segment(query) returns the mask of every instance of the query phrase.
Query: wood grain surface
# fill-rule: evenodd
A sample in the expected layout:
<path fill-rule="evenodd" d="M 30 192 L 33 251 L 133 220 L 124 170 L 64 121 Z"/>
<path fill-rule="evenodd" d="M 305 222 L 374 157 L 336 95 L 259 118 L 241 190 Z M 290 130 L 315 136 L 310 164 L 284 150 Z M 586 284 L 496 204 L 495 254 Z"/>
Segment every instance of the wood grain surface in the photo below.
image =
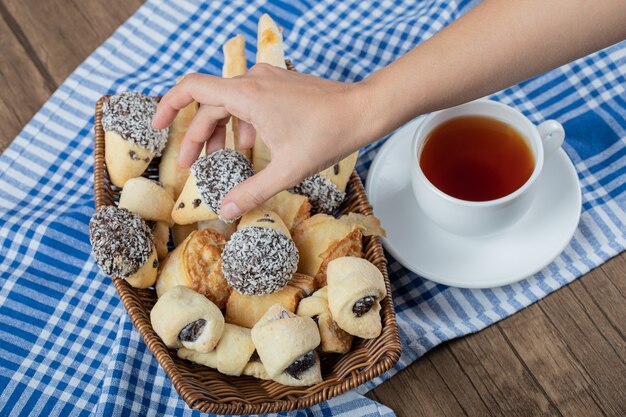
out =
<path fill-rule="evenodd" d="M 622 254 L 521 312 L 476 334 L 452 341 L 436 348 L 390 380 L 367 395 L 390 407 L 400 416 L 626 416 L 626 253 Z M 5 149 L 22 128 L 65 78 L 97 47 L 140 6 L 141 0 L 110 0 L 106 2 L 91 0 L 0 0 L 0 92 L 0 151 Z"/>

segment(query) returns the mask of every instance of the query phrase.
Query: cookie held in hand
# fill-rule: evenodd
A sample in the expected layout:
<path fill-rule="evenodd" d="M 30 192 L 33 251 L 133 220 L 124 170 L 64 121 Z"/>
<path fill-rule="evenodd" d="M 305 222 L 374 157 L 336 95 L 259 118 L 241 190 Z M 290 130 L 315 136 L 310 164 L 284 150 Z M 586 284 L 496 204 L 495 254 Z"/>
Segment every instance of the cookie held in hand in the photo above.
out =
<path fill-rule="evenodd" d="M 192 166 L 190 174 L 180 195 L 175 203 L 172 213 L 172 217 L 177 224 L 188 224 L 200 221 L 216 219 L 220 216 L 220 207 L 223 199 L 230 190 L 253 175 L 254 173 L 251 163 L 240 153 L 231 149 L 223 149 L 197 159 Z"/>

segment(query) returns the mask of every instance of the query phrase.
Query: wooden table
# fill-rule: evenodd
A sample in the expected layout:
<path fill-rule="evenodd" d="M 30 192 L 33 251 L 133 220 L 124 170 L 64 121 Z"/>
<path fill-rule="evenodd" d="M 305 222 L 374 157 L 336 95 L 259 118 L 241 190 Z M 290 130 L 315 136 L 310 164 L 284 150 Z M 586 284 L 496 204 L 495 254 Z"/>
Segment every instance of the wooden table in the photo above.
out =
<path fill-rule="evenodd" d="M 447 343 L 435 349 L 367 395 L 393 408 L 399 416 L 526 416 L 535 415 L 580 416 L 626 416 L 626 253 L 622 254 L 521 312 L 476 334 Z M 0 92 L 0 151 L 4 150 L 21 129 L 75 67 L 79 64 L 140 6 L 141 0 L 84 1 L 80 0 L 0 0 Z"/>

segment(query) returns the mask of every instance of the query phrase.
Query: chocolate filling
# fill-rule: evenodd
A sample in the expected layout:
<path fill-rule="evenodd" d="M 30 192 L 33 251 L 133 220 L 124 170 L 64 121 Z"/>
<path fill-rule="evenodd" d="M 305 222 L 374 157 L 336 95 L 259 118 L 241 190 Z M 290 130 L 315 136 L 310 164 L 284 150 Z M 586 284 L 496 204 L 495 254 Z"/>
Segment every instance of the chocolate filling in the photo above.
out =
<path fill-rule="evenodd" d="M 262 218 L 258 219 L 258 222 L 264 222 L 275 223 L 275 221 L 273 219 L 269 218 Z"/>
<path fill-rule="evenodd" d="M 352 309 L 352 310 L 356 317 L 360 317 L 370 311 L 375 301 L 375 298 L 371 296 L 366 296 L 356 301 Z"/>
<path fill-rule="evenodd" d="M 199 336 L 202 332 L 206 324 L 206 320 L 200 319 L 186 325 L 180 332 L 178 336 L 179 340 L 186 342 L 192 342 L 196 341 Z"/>
<path fill-rule="evenodd" d="M 315 357 L 313 351 L 309 351 L 304 355 L 295 360 L 294 362 L 285 369 L 285 372 L 291 376 L 296 379 L 300 379 L 301 374 L 312 367 L 315 363 Z"/>

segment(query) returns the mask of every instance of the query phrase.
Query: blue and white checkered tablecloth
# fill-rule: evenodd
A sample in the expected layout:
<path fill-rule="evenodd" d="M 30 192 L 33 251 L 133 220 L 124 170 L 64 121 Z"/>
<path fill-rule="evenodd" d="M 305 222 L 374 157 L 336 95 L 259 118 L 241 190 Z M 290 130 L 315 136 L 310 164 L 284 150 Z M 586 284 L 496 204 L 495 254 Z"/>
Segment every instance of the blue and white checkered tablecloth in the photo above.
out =
<path fill-rule="evenodd" d="M 300 71 L 338 80 L 357 80 L 384 66 L 441 29 L 471 7 L 474 1 L 429 0 L 412 2 L 374 1 L 302 1 L 205 2 L 149 0 L 69 77 L 29 123 L 0 158 L 0 416 L 31 415 L 67 416 L 84 415 L 200 415 L 184 404 L 131 323 L 108 277 L 100 273 L 90 254 L 87 223 L 94 210 L 92 170 L 94 103 L 103 94 L 132 89 L 150 94 L 163 94 L 179 75 L 193 71 L 221 74 L 223 41 L 240 32 L 246 37 L 248 62 L 254 62 L 256 23 L 262 13 L 270 13 L 285 30 L 286 51 Z M 517 107 L 533 121 L 555 118 L 564 125 L 567 136 L 564 148 L 574 163 L 582 183 L 583 203 L 582 221 L 571 243 L 555 261 L 538 274 L 514 285 L 488 290 L 464 290 L 439 285 L 412 274 L 391 258 L 389 267 L 404 354 L 395 369 L 352 392 L 315 407 L 288 415 L 394 415 L 390 409 L 359 395 L 388 378 L 438 344 L 481 329 L 516 312 L 566 284 L 624 250 L 626 241 L 626 42 L 621 43 L 494 95 L 495 99 Z M 365 148 L 358 163 L 359 172 L 364 176 L 381 142 Z"/>

